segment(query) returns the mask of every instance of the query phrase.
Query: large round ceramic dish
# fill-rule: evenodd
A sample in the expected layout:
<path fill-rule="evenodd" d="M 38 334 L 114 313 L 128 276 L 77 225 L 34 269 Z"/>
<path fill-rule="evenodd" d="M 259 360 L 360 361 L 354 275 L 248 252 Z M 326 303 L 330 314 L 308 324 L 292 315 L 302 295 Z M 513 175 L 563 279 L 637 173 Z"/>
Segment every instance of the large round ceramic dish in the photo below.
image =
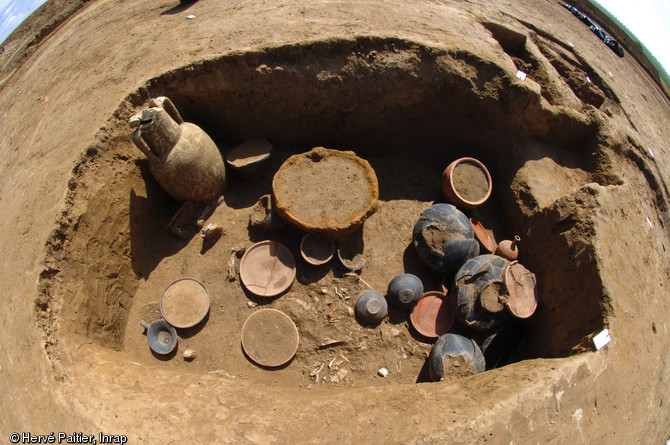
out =
<path fill-rule="evenodd" d="M 168 285 L 163 292 L 160 302 L 160 308 L 163 318 L 171 325 L 177 328 L 189 328 L 195 326 L 203 320 L 209 311 L 210 303 L 210 296 L 204 284 L 197 280 L 192 278 L 181 278 Z"/>
<path fill-rule="evenodd" d="M 299 343 L 299 336 L 297 328 L 291 319 L 281 311 L 274 309 L 262 309 L 248 317 L 242 329 L 241 341 L 244 352 L 250 359 L 259 365 L 266 367 L 277 367 L 286 364 L 295 356 Z"/>
<path fill-rule="evenodd" d="M 294 258 L 289 249 L 282 244 L 272 241 L 262 241 L 247 249 L 240 262 L 240 278 L 245 288 L 254 294 L 263 297 L 273 297 L 279 295 L 290 287 L 294 280 L 296 272 Z"/>
<path fill-rule="evenodd" d="M 351 151 L 330 150 L 322 147 L 317 147 L 308 152 L 292 156 L 280 167 L 273 179 L 273 193 L 275 208 L 283 219 L 305 231 L 317 232 L 327 236 L 343 237 L 354 232 L 377 209 L 379 193 L 378 183 L 376 175 L 368 162 L 358 157 Z"/>

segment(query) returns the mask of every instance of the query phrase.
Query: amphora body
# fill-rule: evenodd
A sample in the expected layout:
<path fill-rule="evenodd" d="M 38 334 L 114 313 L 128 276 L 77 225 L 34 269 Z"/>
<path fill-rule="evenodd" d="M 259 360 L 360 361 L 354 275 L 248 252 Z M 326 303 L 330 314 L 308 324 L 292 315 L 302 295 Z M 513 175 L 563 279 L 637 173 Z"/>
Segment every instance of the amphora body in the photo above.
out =
<path fill-rule="evenodd" d="M 170 196 L 179 201 L 207 202 L 216 198 L 222 194 L 226 186 L 225 166 L 222 156 L 213 140 L 197 125 L 183 121 L 175 106 L 167 97 L 159 97 L 149 101 L 149 107 L 130 118 L 130 126 L 135 129 L 132 134 L 132 139 L 136 146 L 147 156 L 150 170 L 157 181 Z"/>

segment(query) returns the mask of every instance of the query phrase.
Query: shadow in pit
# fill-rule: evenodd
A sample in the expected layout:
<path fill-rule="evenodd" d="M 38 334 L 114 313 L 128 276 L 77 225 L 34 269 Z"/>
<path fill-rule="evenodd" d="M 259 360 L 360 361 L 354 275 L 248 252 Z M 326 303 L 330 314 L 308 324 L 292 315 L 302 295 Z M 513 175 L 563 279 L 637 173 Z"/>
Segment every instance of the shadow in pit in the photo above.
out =
<path fill-rule="evenodd" d="M 137 277 L 147 279 L 159 263 L 165 258 L 173 255 L 185 247 L 191 239 L 180 239 L 166 228 L 171 219 L 180 208 L 180 204 L 167 195 L 151 175 L 146 162 L 139 162 L 139 167 L 146 184 L 146 197 L 138 195 L 135 190 L 131 189 L 129 203 L 130 252 L 132 268 Z"/>
<path fill-rule="evenodd" d="M 248 208 L 257 203 L 261 196 L 272 193 L 272 182 L 275 174 L 285 160 L 289 157 L 291 153 L 276 148 L 273 152 L 269 164 L 263 167 L 263 169 L 255 173 L 245 175 L 228 168 L 226 173 L 228 183 L 224 195 L 225 205 L 234 209 Z M 224 158 L 228 155 L 224 152 Z M 220 146 L 225 144 L 219 143 Z"/>
<path fill-rule="evenodd" d="M 153 350 L 151 350 L 152 355 L 157 359 L 163 361 L 169 361 L 173 359 L 177 354 L 178 353 L 179 345 L 177 344 L 173 350 L 170 353 L 166 354 L 160 354 L 156 352 Z"/>
<path fill-rule="evenodd" d="M 443 276 L 427 267 L 420 259 L 412 242 L 410 242 L 403 253 L 403 259 L 404 273 L 412 274 L 418 277 L 424 285 L 424 293 L 430 291 L 440 291 L 443 280 Z"/>
<path fill-rule="evenodd" d="M 359 155 L 368 161 L 375 172 L 379 186 L 379 200 L 386 201 L 405 199 L 427 201 L 437 201 L 444 199 L 440 187 L 440 179 L 442 172 L 446 166 L 445 162 L 448 158 L 440 150 L 436 149 L 425 156 L 414 156 L 402 154 L 394 154 L 394 156 L 381 157 L 377 156 L 366 157 L 364 152 Z"/>
<path fill-rule="evenodd" d="M 179 328 L 177 331 L 179 337 L 183 339 L 187 339 L 192 337 L 199 333 L 207 325 L 210 315 L 210 311 L 208 311 L 205 317 L 200 322 L 193 326 L 189 328 Z"/>
<path fill-rule="evenodd" d="M 173 15 L 178 14 L 190 8 L 197 0 L 190 0 L 192 1 L 185 2 L 181 2 L 177 5 L 173 6 L 173 7 L 162 12 L 161 15 Z"/>

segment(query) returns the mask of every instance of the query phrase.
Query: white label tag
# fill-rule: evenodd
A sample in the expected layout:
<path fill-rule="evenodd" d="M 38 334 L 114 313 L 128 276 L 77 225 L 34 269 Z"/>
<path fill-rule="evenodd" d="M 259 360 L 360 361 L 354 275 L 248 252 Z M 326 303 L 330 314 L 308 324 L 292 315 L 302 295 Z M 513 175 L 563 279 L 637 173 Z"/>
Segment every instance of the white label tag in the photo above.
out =
<path fill-rule="evenodd" d="M 522 80 L 525 80 L 527 75 L 525 72 L 519 70 L 516 75 L 516 77 Z"/>
<path fill-rule="evenodd" d="M 609 343 L 611 340 L 608 329 L 606 329 L 601 332 L 592 338 L 597 350 L 599 350 Z"/>

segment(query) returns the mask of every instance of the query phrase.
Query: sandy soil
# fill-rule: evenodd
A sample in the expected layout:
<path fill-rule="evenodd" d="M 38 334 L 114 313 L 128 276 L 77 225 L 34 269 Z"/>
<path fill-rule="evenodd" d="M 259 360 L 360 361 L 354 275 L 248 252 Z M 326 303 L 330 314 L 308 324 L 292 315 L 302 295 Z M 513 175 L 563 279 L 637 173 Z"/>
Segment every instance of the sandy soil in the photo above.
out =
<path fill-rule="evenodd" d="M 185 6 L 173 0 L 125 2 L 98 0 L 86 2 L 48 2 L 0 51 L 0 182 L 3 307 L 0 323 L 0 443 L 14 433 L 125 434 L 132 443 L 222 443 L 662 443 L 670 437 L 669 315 L 668 196 L 670 102 L 631 56 L 620 59 L 557 2 L 515 1 L 226 2 L 199 1 Z M 494 193 L 486 205 L 466 213 L 479 219 L 498 241 L 521 235 L 519 261 L 537 276 L 540 300 L 515 363 L 478 374 L 429 383 L 426 360 L 434 342 L 412 331 L 407 312 L 390 307 L 388 318 L 375 327 L 362 324 L 352 314 L 357 295 L 370 287 L 384 294 L 391 278 L 405 271 L 419 275 L 427 292 L 450 286 L 451 277 L 440 276 L 421 264 L 411 243 L 412 227 L 423 209 L 444 199 L 439 188 L 443 168 L 462 155 L 482 160 L 491 173 Z M 333 260 L 322 266 L 309 266 L 299 255 L 302 232 L 291 228 L 269 231 L 249 227 L 249 217 L 258 198 L 271 192 L 273 175 L 287 158 L 317 146 L 352 151 L 370 163 L 379 181 L 379 205 L 358 234 L 365 267 L 353 274 Z M 153 179 L 144 155 L 131 143 L 128 119 L 152 97 L 169 96 L 185 119 L 204 128 L 224 154 L 248 139 L 267 138 L 275 147 L 268 166 L 253 178 L 230 172 L 223 202 L 207 220 L 225 228 L 221 237 L 208 243 L 195 233 L 183 240 L 165 228 L 180 207 Z M 160 319 L 159 297 L 167 285 L 180 277 L 195 277 L 207 287 L 211 299 L 208 317 L 194 328 L 180 329 L 178 349 L 169 356 L 152 355 L 138 321 Z M 241 329 L 250 315 L 264 308 L 280 309 L 294 321 L 301 338 L 292 361 L 271 371 L 251 363 L 241 347 Z M 239 284 L 239 259 L 244 248 L 268 238 L 289 247 L 297 263 L 297 279 L 286 293 L 274 298 L 255 297 Z M 591 339 L 608 327 L 613 341 L 597 352 Z M 194 360 L 181 357 L 185 350 L 196 351 Z M 453 331 L 468 333 L 458 322 Z"/>

